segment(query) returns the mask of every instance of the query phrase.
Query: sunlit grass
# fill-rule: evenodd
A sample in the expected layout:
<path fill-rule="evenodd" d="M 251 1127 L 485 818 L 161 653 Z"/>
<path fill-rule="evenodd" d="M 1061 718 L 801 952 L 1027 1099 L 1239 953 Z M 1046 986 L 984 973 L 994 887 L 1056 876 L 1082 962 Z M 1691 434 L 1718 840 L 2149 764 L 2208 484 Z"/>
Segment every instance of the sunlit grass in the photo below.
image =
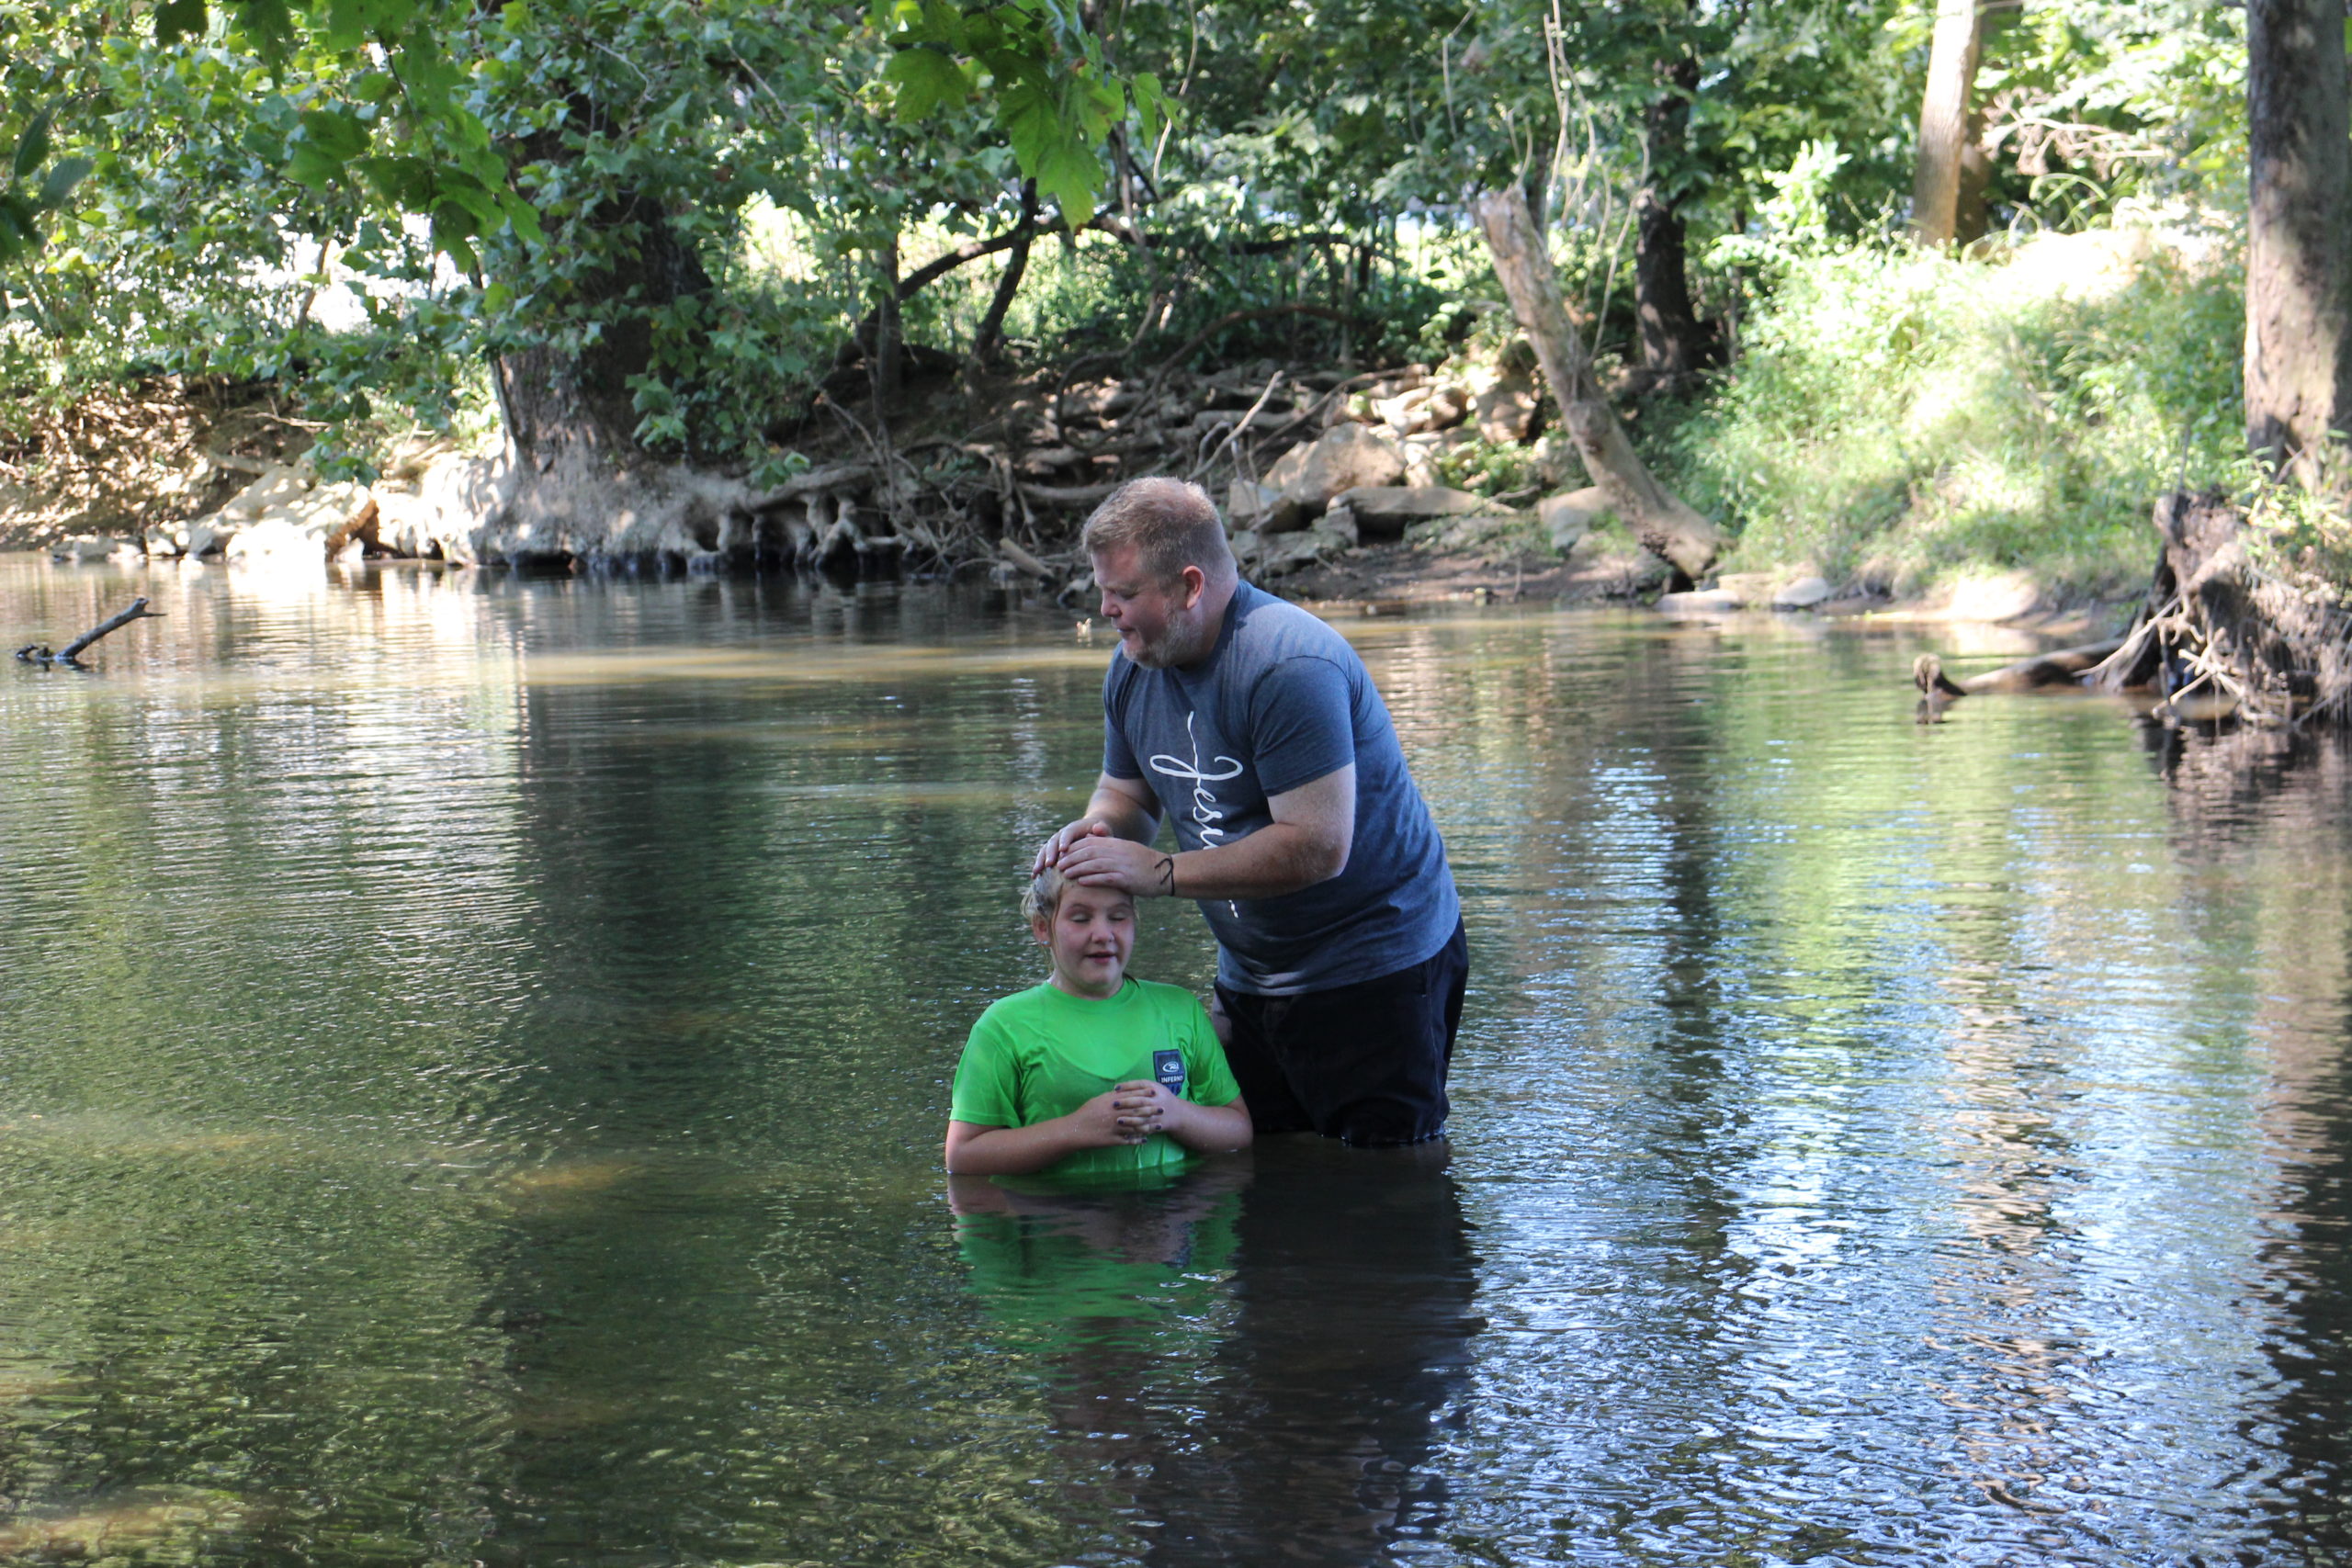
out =
<path fill-rule="evenodd" d="M 1963 260 L 1866 247 L 1796 261 L 1747 328 L 1741 365 L 1672 439 L 1672 460 L 1690 498 L 1737 530 L 1735 567 L 1806 566 L 1837 580 L 1886 592 L 1915 592 L 1984 567 L 2027 570 L 2060 595 L 2109 598 L 2143 583 L 2155 549 L 2148 521 L 2154 498 L 2177 484 L 2233 483 L 2242 476 L 2242 278 L 2234 257 L 2169 236 L 2124 231 L 2047 238 L 1995 260 Z"/>

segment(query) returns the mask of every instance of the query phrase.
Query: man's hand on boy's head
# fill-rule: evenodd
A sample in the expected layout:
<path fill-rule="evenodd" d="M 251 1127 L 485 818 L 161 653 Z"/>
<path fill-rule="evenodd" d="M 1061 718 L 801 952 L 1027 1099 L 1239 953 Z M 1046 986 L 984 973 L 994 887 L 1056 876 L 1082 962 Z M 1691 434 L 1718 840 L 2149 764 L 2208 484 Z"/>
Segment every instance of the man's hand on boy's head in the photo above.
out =
<path fill-rule="evenodd" d="M 1082 837 L 1063 851 L 1057 866 L 1067 880 L 1086 886 L 1113 887 L 1136 897 L 1173 895 L 1173 857 L 1149 845 L 1107 834 Z"/>
<path fill-rule="evenodd" d="M 1114 831 L 1110 824 L 1100 817 L 1074 820 L 1048 837 L 1041 845 L 1034 861 L 1030 874 L 1034 877 L 1051 866 L 1057 866 L 1070 846 L 1089 837 L 1111 836 Z"/>

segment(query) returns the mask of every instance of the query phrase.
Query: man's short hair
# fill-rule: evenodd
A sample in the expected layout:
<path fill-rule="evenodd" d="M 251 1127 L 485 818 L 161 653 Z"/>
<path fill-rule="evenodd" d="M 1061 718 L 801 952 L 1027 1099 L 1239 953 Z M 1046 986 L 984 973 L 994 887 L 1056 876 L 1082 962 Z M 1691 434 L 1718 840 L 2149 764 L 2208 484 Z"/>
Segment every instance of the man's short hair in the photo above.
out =
<path fill-rule="evenodd" d="M 1102 502 L 1086 521 L 1081 533 L 1082 547 L 1091 555 L 1134 547 L 1145 570 L 1162 584 L 1174 582 L 1186 566 L 1197 566 L 1211 581 L 1229 581 L 1238 574 L 1216 506 L 1199 485 L 1170 478 L 1154 477 L 1129 481 Z"/>

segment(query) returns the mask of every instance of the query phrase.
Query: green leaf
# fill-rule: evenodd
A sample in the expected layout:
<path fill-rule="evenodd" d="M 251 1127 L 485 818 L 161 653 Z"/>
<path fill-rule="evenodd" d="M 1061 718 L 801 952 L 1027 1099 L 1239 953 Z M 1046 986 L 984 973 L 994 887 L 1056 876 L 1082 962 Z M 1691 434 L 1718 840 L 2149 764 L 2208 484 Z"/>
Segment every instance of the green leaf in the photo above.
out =
<path fill-rule="evenodd" d="M 62 159 L 53 165 L 41 185 L 38 199 L 41 209 L 52 210 L 60 209 L 73 190 L 95 166 L 95 161 L 85 155 Z"/>
<path fill-rule="evenodd" d="M 51 125 L 53 109 L 45 108 L 37 114 L 20 136 L 14 156 L 13 174 L 16 180 L 28 180 L 48 157 L 51 145 Z"/>
<path fill-rule="evenodd" d="M 462 229 L 465 216 L 459 209 L 445 208 L 435 213 L 432 221 L 432 232 L 435 244 L 448 255 L 457 265 L 469 274 L 479 272 L 480 266 L 477 255 L 469 242 L 470 235 Z"/>
<path fill-rule="evenodd" d="M 410 211 L 424 212 L 435 197 L 432 167 L 423 159 L 412 156 L 373 155 L 353 160 L 351 169 L 375 191 L 395 206 Z"/>
<path fill-rule="evenodd" d="M 896 118 L 902 122 L 913 122 L 926 118 L 944 103 L 960 102 L 969 95 L 969 84 L 953 58 L 942 50 L 920 45 L 897 52 L 884 71 L 884 79 L 898 86 Z"/>
<path fill-rule="evenodd" d="M 509 224 L 518 237 L 532 244 L 544 243 L 544 233 L 537 209 L 519 194 L 509 191 L 501 197 L 501 208 Z"/>
<path fill-rule="evenodd" d="M 33 225 L 33 214 L 24 197 L 11 192 L 0 195 L 0 261 L 13 260 L 26 253 L 39 248 L 41 239 Z"/>
<path fill-rule="evenodd" d="M 467 232 L 477 234 L 493 231 L 502 223 L 504 214 L 494 194 L 460 170 L 444 164 L 436 173 L 436 185 L 444 202 L 462 209 L 473 221 Z"/>
<path fill-rule="evenodd" d="M 1149 73 L 1137 73 L 1131 82 L 1130 88 L 1137 114 L 1141 141 L 1148 146 L 1157 141 L 1162 128 L 1170 117 L 1170 107 L 1162 86 L 1157 76 Z"/>
<path fill-rule="evenodd" d="M 168 47 L 188 38 L 201 38 L 208 29 L 209 20 L 206 0 L 163 0 L 154 12 L 154 36 L 159 44 Z"/>
<path fill-rule="evenodd" d="M 303 110 L 299 117 L 300 134 L 290 149 L 286 173 L 290 180 L 314 189 L 325 189 L 341 180 L 345 165 L 365 154 L 369 138 L 368 128 L 349 112 L 337 109 Z"/>
<path fill-rule="evenodd" d="M 1053 198 L 1071 224 L 1081 224 L 1092 217 L 1095 196 L 1103 180 L 1094 143 L 1082 134 L 1083 116 L 1075 116 L 1038 76 L 1030 74 L 1003 87 L 1000 96 L 999 118 L 1023 173 L 1037 181 L 1040 191 Z"/>
<path fill-rule="evenodd" d="M 285 62 L 294 41 L 293 21 L 288 0 L 240 0 L 240 29 L 251 39 L 267 68 L 275 74 Z"/>

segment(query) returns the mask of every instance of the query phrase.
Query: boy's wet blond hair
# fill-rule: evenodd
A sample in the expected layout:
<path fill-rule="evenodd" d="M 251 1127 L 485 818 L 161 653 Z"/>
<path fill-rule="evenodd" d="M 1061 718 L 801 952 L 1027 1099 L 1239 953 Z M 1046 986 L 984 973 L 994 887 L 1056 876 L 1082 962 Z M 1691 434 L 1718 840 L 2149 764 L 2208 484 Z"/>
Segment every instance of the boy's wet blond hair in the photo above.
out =
<path fill-rule="evenodd" d="M 1049 865 L 1033 875 L 1024 890 L 1021 907 L 1025 922 L 1033 928 L 1040 921 L 1050 923 L 1057 913 L 1068 883 L 1057 868 Z"/>

